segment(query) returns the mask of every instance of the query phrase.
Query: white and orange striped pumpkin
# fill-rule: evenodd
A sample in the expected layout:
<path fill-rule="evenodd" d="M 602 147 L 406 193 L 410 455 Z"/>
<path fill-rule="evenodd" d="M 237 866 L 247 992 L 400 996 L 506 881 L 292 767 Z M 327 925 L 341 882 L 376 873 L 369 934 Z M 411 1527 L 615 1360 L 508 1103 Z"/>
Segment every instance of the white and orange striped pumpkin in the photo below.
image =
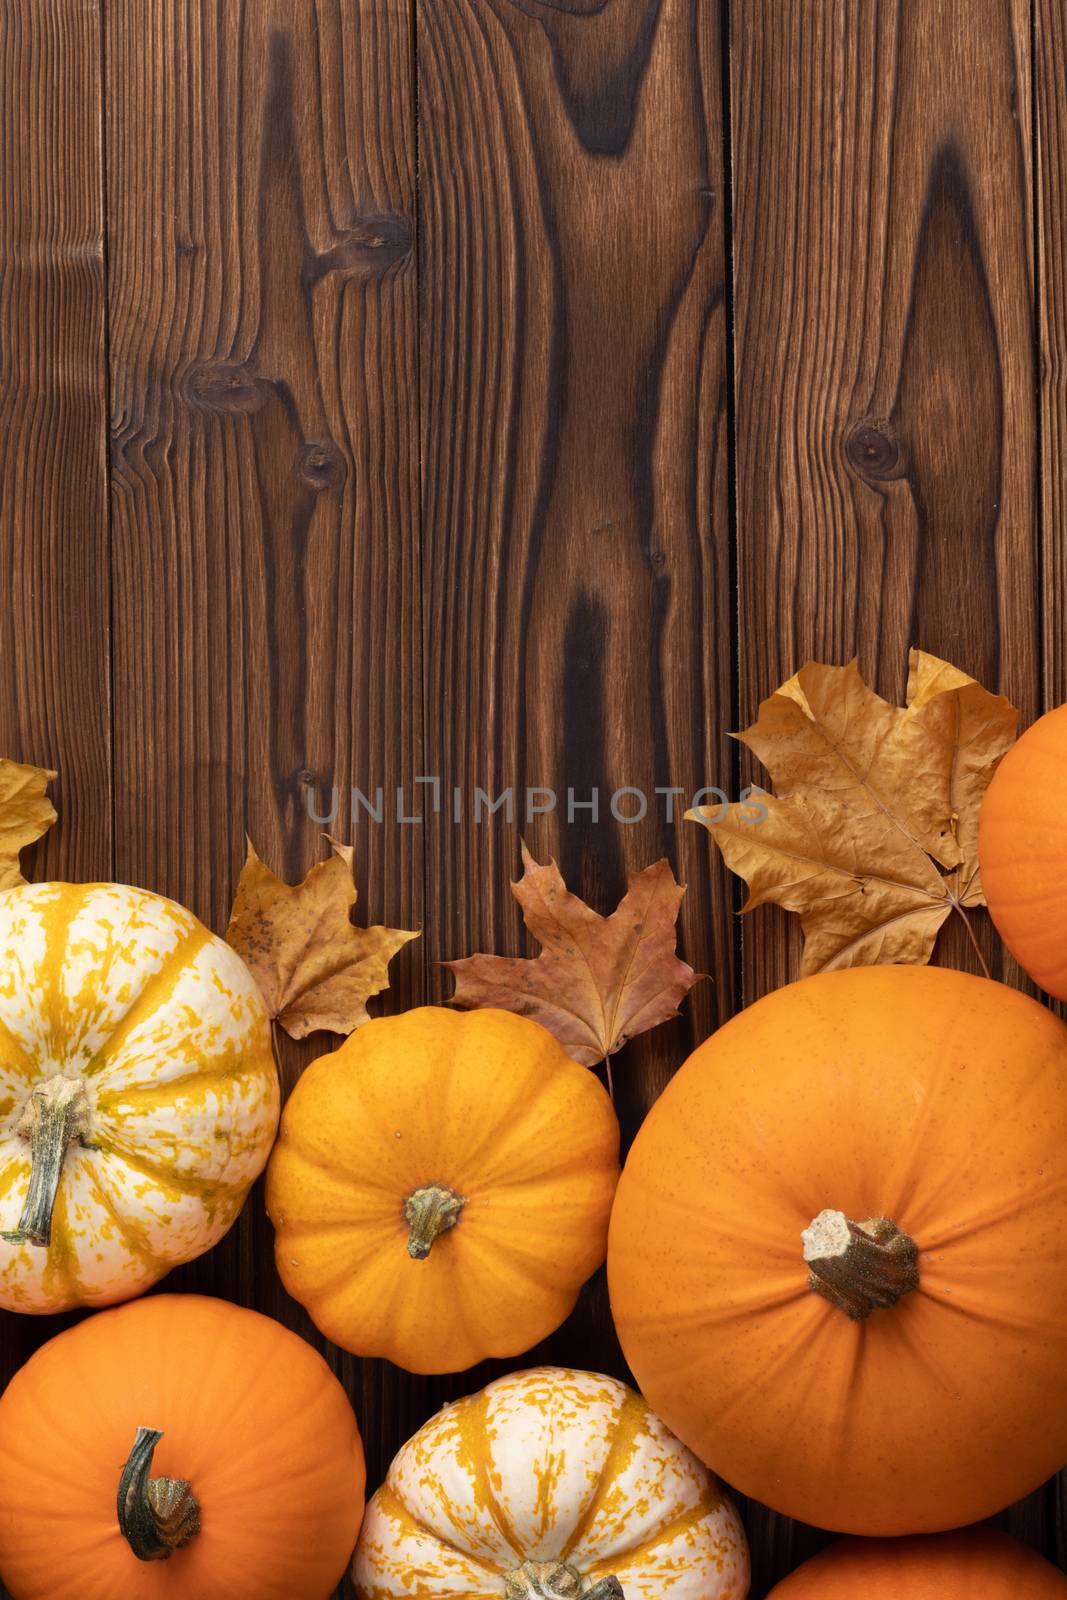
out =
<path fill-rule="evenodd" d="M 175 902 L 121 885 L 48 884 L 18 887 L 0 894 L 0 1305 L 23 1312 L 51 1312 L 77 1305 L 104 1305 L 131 1297 L 216 1243 L 231 1225 L 269 1154 L 279 1116 L 279 1089 L 266 1010 L 252 977 L 236 953 Z"/>
<path fill-rule="evenodd" d="M 650 1411 L 640 1396 L 612 1378 L 566 1369 L 542 1368 L 503 1377 L 472 1397 L 453 1403 L 436 1415 L 403 1447 L 370 1504 L 354 1557 L 353 1576 L 359 1600 L 536 1600 L 742 1600 L 748 1588 L 748 1550 L 739 1517 L 711 1475 Z"/>

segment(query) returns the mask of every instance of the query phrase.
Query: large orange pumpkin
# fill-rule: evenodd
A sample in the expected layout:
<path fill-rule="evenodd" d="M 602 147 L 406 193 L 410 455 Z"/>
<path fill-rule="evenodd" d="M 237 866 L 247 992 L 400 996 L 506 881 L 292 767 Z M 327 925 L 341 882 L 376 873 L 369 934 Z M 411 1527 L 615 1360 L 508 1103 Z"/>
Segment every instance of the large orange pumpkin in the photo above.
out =
<path fill-rule="evenodd" d="M 980 1600 L 1066 1600 L 1067 1577 L 1038 1554 L 997 1530 L 982 1528 L 948 1534 L 890 1540 L 842 1540 L 800 1567 L 773 1590 L 769 1600 Z"/>
<path fill-rule="evenodd" d="M 160 1295 L 96 1315 L 46 1343 L 15 1376 L 0 1401 L 0 1574 L 15 1600 L 326 1600 L 339 1582 L 357 1535 L 363 1510 L 364 1461 L 356 1420 L 343 1390 L 317 1351 L 268 1317 L 208 1297 Z"/>
<path fill-rule="evenodd" d="M 428 1006 L 364 1024 L 336 1052 L 311 1063 L 289 1099 L 268 1171 L 267 1205 L 276 1228 L 276 1261 L 283 1281 L 332 1341 L 363 1356 L 384 1356 L 413 1372 L 461 1371 L 483 1358 L 519 1355 L 553 1331 L 567 1317 L 585 1280 L 604 1262 L 610 1209 L 618 1174 L 619 1127 L 607 1093 L 589 1070 L 575 1063 L 541 1025 L 501 1010 L 456 1011 Z"/>
<path fill-rule="evenodd" d="M 933 1531 L 978 1520 L 1035 1487 L 1067 1460 L 1067 1028 L 1034 1000 L 991 981 L 944 969 L 887 967 L 830 972 L 789 986 L 749 1007 L 698 1049 L 670 1083 L 637 1136 L 620 1184 L 611 1226 L 608 1281 L 624 1352 L 650 1405 L 694 1452 L 736 1488 L 796 1518 L 841 1531 L 883 1535 Z"/>
<path fill-rule="evenodd" d="M 979 851 L 982 885 L 992 917 L 1005 943 L 1036 983 L 1058 999 L 1067 999 L 1067 704 L 1038 719 L 1004 756 L 984 797 L 979 825 Z"/>

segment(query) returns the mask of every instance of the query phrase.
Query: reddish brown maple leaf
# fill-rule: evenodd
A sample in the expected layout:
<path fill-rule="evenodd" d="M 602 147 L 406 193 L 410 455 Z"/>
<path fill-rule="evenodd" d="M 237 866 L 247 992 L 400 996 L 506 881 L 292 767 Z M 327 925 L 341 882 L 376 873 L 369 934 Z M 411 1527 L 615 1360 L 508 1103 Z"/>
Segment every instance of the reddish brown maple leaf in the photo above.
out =
<path fill-rule="evenodd" d="M 538 865 L 523 845 L 523 877 L 511 885 L 528 929 L 544 948 L 536 960 L 481 954 L 445 963 L 456 977 L 455 1003 L 465 1007 L 498 1007 L 532 1018 L 553 1033 L 575 1061 L 591 1066 L 606 1060 L 630 1039 L 677 1014 L 679 1004 L 699 977 L 676 953 L 676 923 L 684 890 L 665 859 L 629 876 L 626 895 L 611 916 L 603 917 L 567 889 L 556 863 Z"/>

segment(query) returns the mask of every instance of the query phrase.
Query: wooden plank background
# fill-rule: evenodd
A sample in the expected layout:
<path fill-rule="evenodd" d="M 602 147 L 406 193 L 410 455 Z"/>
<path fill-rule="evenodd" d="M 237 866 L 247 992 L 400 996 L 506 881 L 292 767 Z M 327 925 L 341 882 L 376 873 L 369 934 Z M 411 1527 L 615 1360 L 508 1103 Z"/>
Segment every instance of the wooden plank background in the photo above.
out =
<path fill-rule="evenodd" d="M 511 893 L 521 833 L 603 911 L 614 906 L 630 869 L 667 853 L 689 888 L 682 916 L 684 954 L 708 976 L 678 1021 L 633 1045 L 615 1070 L 626 1137 L 691 1047 L 741 1004 L 796 973 L 796 928 L 769 910 L 739 925 L 737 888 L 681 809 L 704 783 L 732 792 L 754 775 L 727 737 L 806 658 L 859 661 L 881 692 L 901 694 L 909 643 L 949 656 L 1033 714 L 1067 697 L 1065 410 L 1067 300 L 1061 243 L 1067 217 L 1067 21 L 1062 0 L 243 0 L 7 0 L 0 18 L 0 753 L 56 767 L 60 824 L 27 863 L 34 877 L 116 878 L 173 895 L 222 930 L 249 832 L 271 866 L 295 879 L 322 853 L 308 805 L 382 789 L 386 817 L 335 824 L 356 845 L 363 917 L 425 930 L 396 960 L 387 1010 L 447 997 L 439 960 L 481 949 L 527 951 Z M 260 1191 L 228 1240 L 166 1286 L 221 1294 L 272 1313 L 325 1350 L 357 1406 L 375 1482 L 400 1442 L 445 1399 L 480 1385 L 494 1369 L 431 1382 L 331 1351 L 279 1285 Z M 539 1358 L 625 1372 L 599 1278 Z M 747 1503 L 756 1600 L 824 1537 Z M 1000 1519 L 1063 1565 L 1065 1516 L 1056 1482 Z M 0 1316 L 0 1380 L 67 1320 Z M 607 804 L 622 785 L 651 797 L 644 820 L 620 825 Z M 475 816 L 475 793 L 511 790 L 517 813 Z M 287 1085 L 328 1039 L 281 1049 Z M 557 809 L 525 817 L 526 789 L 553 789 Z M 971 964 L 965 940 L 948 935 L 942 959 Z M 1018 981 L 981 926 L 996 969 Z"/>

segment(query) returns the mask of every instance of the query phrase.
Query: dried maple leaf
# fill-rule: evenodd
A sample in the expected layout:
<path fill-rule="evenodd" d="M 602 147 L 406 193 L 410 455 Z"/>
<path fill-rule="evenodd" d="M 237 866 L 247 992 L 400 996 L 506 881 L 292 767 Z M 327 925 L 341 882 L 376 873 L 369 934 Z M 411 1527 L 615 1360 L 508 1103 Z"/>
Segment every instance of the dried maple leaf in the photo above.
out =
<path fill-rule="evenodd" d="M 524 876 L 511 886 L 527 927 L 544 949 L 536 959 L 508 958 L 484 953 L 446 963 L 456 978 L 455 1004 L 467 1007 L 498 1007 L 532 1018 L 553 1033 L 573 1059 L 588 1067 L 603 1062 L 634 1036 L 676 1015 L 679 1003 L 697 980 L 697 974 L 676 955 L 676 922 L 684 891 L 665 859 L 629 876 L 627 892 L 614 913 L 604 918 L 568 890 L 554 861 L 540 866 L 523 845 Z"/>
<path fill-rule="evenodd" d="M 57 776 L 54 772 L 0 758 L 0 890 L 6 890 L 26 883 L 19 866 L 19 855 L 22 849 L 42 836 L 55 822 L 57 814 L 46 793 L 47 784 Z"/>
<path fill-rule="evenodd" d="M 225 938 L 250 967 L 272 1017 L 295 1039 L 320 1029 L 346 1035 L 369 1019 L 365 1001 L 388 986 L 388 963 L 401 947 L 418 934 L 379 926 L 356 928 L 349 917 L 357 897 L 351 848 L 331 840 L 333 856 L 313 867 L 302 883 L 293 887 L 279 880 L 260 859 L 250 841 Z"/>
<path fill-rule="evenodd" d="M 1018 713 L 1004 697 L 990 693 L 960 670 L 922 651 L 911 651 L 906 709 L 890 705 L 863 683 L 854 660 L 846 668 L 809 663 L 761 705 L 757 723 L 738 736 L 771 772 L 775 794 L 757 791 L 725 812 L 704 806 L 686 815 L 706 825 L 730 868 L 744 878 L 750 889 L 745 912 L 769 900 L 800 914 L 805 937 L 802 974 L 851 965 L 929 961 L 940 926 L 953 910 L 984 904 L 976 854 L 980 802 L 998 762 L 1015 738 Z"/>

